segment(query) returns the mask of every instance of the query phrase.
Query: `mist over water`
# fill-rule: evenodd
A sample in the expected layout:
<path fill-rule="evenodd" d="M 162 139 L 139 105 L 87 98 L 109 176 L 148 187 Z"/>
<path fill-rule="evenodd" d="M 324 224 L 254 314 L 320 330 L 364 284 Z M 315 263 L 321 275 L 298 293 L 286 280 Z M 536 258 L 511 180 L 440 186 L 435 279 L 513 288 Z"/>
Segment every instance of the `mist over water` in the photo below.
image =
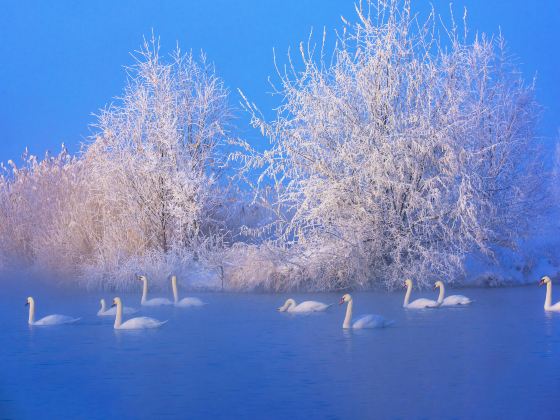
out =
<path fill-rule="evenodd" d="M 0 295 L 0 321 L 3 333 L 0 349 L 0 413 L 2 418 L 164 418 L 528 418 L 539 412 L 539 418 L 554 418 L 559 409 L 560 375 L 560 314 L 545 314 L 542 308 L 545 290 L 536 286 L 498 289 L 466 289 L 461 292 L 476 300 L 470 307 L 415 311 L 401 309 L 403 293 L 354 293 L 354 314 L 378 313 L 396 321 L 393 327 L 382 330 L 343 331 L 341 327 L 345 307 L 334 306 L 325 313 L 301 316 L 275 312 L 288 295 L 196 293 L 210 304 L 201 308 L 182 309 L 165 307 L 141 310 L 141 314 L 170 321 L 160 329 L 149 331 L 114 331 L 112 317 L 97 318 L 99 293 L 72 292 L 16 285 Z M 37 317 L 55 313 L 84 317 L 77 325 L 51 327 L 28 327 L 25 298 L 32 291 L 37 302 Z M 338 303 L 339 294 L 289 295 L 297 300 L 314 299 L 329 303 Z M 121 296 L 126 305 L 139 307 L 139 293 Z M 432 296 L 431 291 L 413 293 L 413 297 Z"/>

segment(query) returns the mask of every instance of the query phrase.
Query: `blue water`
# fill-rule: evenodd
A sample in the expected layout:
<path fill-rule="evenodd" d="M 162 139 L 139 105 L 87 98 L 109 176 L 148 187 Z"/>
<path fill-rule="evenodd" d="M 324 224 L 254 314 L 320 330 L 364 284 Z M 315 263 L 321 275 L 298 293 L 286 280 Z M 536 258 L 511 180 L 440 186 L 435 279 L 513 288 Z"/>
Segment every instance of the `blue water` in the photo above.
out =
<path fill-rule="evenodd" d="M 287 295 L 255 294 L 196 294 L 210 303 L 206 307 L 193 309 L 157 308 L 142 313 L 170 322 L 157 331 L 113 331 L 112 320 L 95 317 L 99 295 L 35 289 L 38 316 L 57 313 L 84 317 L 78 325 L 28 328 L 23 288 L 5 292 L 0 297 L 0 418 L 28 419 L 175 418 L 335 418 L 560 418 L 560 314 L 545 314 L 542 308 L 545 289 L 534 287 L 495 289 L 467 289 L 462 292 L 477 300 L 471 307 L 415 311 L 401 309 L 402 293 L 354 293 L 355 314 L 376 312 L 396 321 L 393 327 L 383 330 L 342 331 L 344 308 L 335 306 L 327 313 L 308 316 L 295 316 L 275 311 Z M 339 294 L 304 294 L 294 298 L 338 302 Z M 138 294 L 122 296 L 126 305 L 138 306 Z"/>

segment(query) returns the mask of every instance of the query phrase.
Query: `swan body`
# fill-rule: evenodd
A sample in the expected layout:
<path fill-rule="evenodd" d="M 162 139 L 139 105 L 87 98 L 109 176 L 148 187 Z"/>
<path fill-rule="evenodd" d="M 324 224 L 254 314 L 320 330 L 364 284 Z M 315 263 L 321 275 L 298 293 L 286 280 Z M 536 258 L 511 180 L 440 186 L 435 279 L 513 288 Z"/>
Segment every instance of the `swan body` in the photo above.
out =
<path fill-rule="evenodd" d="M 35 300 L 31 297 L 27 298 L 26 306 L 29 305 L 29 313 L 28 324 L 36 326 L 49 326 L 67 324 L 71 324 L 77 322 L 82 318 L 74 318 L 69 316 L 56 314 L 46 316 L 36 321 L 35 320 Z"/>
<path fill-rule="evenodd" d="M 382 328 L 387 327 L 393 324 L 393 321 L 387 321 L 384 317 L 380 315 L 372 314 L 364 315 L 353 321 L 352 319 L 353 303 L 352 298 L 350 294 L 345 294 L 341 299 L 339 304 L 347 303 L 346 314 L 343 323 L 343 329 L 354 329 L 377 328 Z"/>
<path fill-rule="evenodd" d="M 101 307 L 99 311 L 97 313 L 98 316 L 112 316 L 116 315 L 116 307 L 112 307 L 108 308 L 107 309 L 105 299 L 101 299 L 100 301 Z M 137 310 L 133 308 L 129 307 L 123 307 L 123 314 L 133 314 L 137 312 Z"/>
<path fill-rule="evenodd" d="M 413 285 L 411 279 L 406 279 L 404 285 L 407 289 L 404 300 L 403 307 L 409 309 L 415 309 L 436 308 L 442 304 L 434 300 L 424 298 L 420 298 L 413 301 L 409 302 L 412 289 Z"/>
<path fill-rule="evenodd" d="M 146 329 L 157 328 L 161 326 L 168 321 L 160 321 L 156 319 L 148 317 L 136 317 L 128 320 L 124 322 L 122 322 L 123 307 L 121 299 L 119 297 L 115 297 L 113 301 L 113 306 L 116 306 L 116 314 L 114 326 L 114 329 L 125 329 L 129 330 L 134 329 Z"/>
<path fill-rule="evenodd" d="M 466 305 L 472 303 L 471 299 L 465 296 L 461 295 L 452 295 L 445 297 L 445 287 L 443 282 L 438 281 L 434 284 L 434 288 L 439 288 L 439 294 L 438 298 L 437 303 L 442 306 L 453 306 Z"/>
<path fill-rule="evenodd" d="M 546 289 L 547 287 L 544 307 L 545 311 L 549 311 L 560 312 L 560 301 L 554 304 L 551 303 L 552 299 L 552 282 L 550 278 L 551 277 L 545 276 L 539 281 L 539 286 L 546 284 Z"/>
<path fill-rule="evenodd" d="M 321 312 L 327 310 L 333 304 L 325 304 L 321 302 L 313 301 L 304 301 L 297 305 L 294 299 L 287 299 L 283 306 L 276 309 L 280 312 L 301 313 L 317 312 Z"/>
<path fill-rule="evenodd" d="M 176 276 L 172 276 L 171 279 L 172 283 L 172 287 L 174 299 L 174 305 L 178 307 L 183 307 L 202 306 L 207 304 L 198 298 L 194 297 L 186 297 L 180 300 L 179 299 L 178 295 L 177 280 Z"/>
<path fill-rule="evenodd" d="M 471 299 L 463 295 L 450 295 L 452 296 L 445 297 L 442 303 L 442 306 L 451 306 L 466 305 L 472 303 Z"/>
<path fill-rule="evenodd" d="M 173 305 L 172 301 L 166 298 L 155 298 L 149 299 L 147 298 L 148 286 L 148 281 L 146 276 L 141 275 L 136 277 L 143 282 L 143 291 L 141 301 L 141 306 L 154 306 Z"/>

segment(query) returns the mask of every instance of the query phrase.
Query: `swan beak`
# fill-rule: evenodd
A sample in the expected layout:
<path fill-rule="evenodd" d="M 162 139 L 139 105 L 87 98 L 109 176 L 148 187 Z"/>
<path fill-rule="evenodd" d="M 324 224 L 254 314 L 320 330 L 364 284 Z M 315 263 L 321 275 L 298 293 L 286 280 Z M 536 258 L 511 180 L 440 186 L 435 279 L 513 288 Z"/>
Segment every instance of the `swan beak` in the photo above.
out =
<path fill-rule="evenodd" d="M 541 285 L 545 284 L 543 279 L 541 279 L 538 284 L 538 286 L 543 286 Z"/>
<path fill-rule="evenodd" d="M 29 304 L 29 302 L 27 302 L 23 305 L 26 306 L 30 305 Z"/>
<path fill-rule="evenodd" d="M 115 307 L 116 305 L 117 304 L 113 302 L 111 306 L 111 307 Z"/>
<path fill-rule="evenodd" d="M 339 302 L 339 305 L 343 305 L 341 304 L 345 303 L 344 298 L 341 298 Z"/>

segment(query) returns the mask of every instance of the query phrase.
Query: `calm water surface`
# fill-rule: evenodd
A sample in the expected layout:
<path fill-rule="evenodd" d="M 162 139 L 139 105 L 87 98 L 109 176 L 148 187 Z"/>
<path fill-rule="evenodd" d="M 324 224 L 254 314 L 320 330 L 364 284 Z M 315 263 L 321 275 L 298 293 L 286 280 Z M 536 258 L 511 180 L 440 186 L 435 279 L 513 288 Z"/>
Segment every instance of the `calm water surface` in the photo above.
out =
<path fill-rule="evenodd" d="M 471 307 L 415 311 L 401 309 L 402 293 L 354 293 L 355 313 L 378 313 L 396 321 L 393 327 L 382 330 L 342 331 L 343 307 L 333 306 L 328 313 L 300 316 L 275 312 L 287 295 L 247 294 L 196 294 L 210 303 L 206 307 L 193 309 L 159 308 L 143 310 L 141 314 L 170 320 L 162 329 L 147 331 L 113 331 L 113 318 L 101 319 L 96 316 L 99 294 L 80 294 L 34 288 L 38 316 L 57 313 L 84 317 L 78 325 L 28 328 L 24 304 L 29 288 L 4 292 L 0 298 L 0 418 L 28 419 L 175 418 L 376 418 L 560 418 L 560 314 L 545 314 L 542 308 L 545 290 L 536 286 L 498 289 L 467 289 L 461 292 L 477 300 Z M 311 299 L 337 303 L 339 294 L 295 294 L 296 300 Z M 139 307 L 139 294 L 122 296 L 126 305 Z M 417 292 L 416 297 L 433 295 Z"/>

